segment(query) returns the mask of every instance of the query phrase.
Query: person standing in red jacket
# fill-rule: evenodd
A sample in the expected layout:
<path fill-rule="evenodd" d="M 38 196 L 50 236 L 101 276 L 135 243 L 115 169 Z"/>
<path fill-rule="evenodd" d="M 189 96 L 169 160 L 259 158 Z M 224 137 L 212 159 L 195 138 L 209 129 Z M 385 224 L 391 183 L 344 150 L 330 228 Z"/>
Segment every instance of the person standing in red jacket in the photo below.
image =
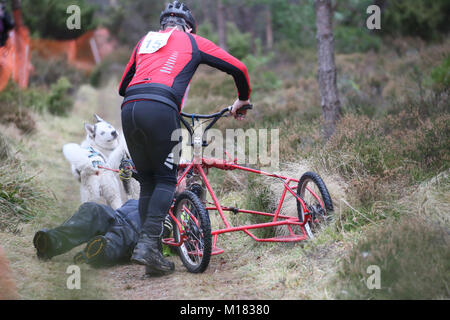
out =
<path fill-rule="evenodd" d="M 241 110 L 238 115 L 237 110 L 250 103 L 251 88 L 247 69 L 243 63 L 205 38 L 196 35 L 196 22 L 188 7 L 177 0 L 167 6 L 160 16 L 161 31 L 149 33 L 139 41 L 132 54 L 121 81 L 118 93 L 124 97 L 121 115 L 124 134 L 131 156 L 140 177 L 141 192 L 139 202 L 139 211 L 143 225 L 139 240 L 133 252 L 132 261 L 146 266 L 147 273 L 169 273 L 174 271 L 174 264 L 164 258 L 159 249 L 163 230 L 163 222 L 173 201 L 177 181 L 176 177 L 177 169 L 172 149 L 180 142 L 172 140 L 172 133 L 180 127 L 180 114 L 188 86 L 195 72 L 200 64 L 206 64 L 229 74 L 235 79 L 239 98 L 233 104 L 232 114 L 238 118 L 247 111 Z"/>

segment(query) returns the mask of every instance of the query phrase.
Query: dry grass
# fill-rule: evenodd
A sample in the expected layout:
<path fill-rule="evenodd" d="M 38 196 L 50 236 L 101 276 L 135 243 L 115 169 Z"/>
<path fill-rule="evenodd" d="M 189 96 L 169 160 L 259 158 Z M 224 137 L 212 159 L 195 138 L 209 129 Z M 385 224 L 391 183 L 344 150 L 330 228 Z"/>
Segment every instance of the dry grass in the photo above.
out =
<path fill-rule="evenodd" d="M 448 299 L 450 295 L 449 285 L 450 265 L 450 243 L 449 196 L 450 176 L 448 170 L 419 186 L 415 192 L 390 206 L 398 206 L 402 214 L 400 220 L 387 219 L 384 223 L 372 226 L 364 236 L 346 256 L 339 270 L 337 281 L 337 298 L 369 299 Z M 381 273 L 381 288 L 376 290 L 369 290 L 365 284 L 368 277 L 367 268 L 370 264 L 380 267 Z"/>
<path fill-rule="evenodd" d="M 62 118 L 46 114 L 36 115 L 39 126 L 38 132 L 34 136 L 25 137 L 19 142 L 15 141 L 16 156 L 21 162 L 27 175 L 32 174 L 36 175 L 35 183 L 41 186 L 47 197 L 53 198 L 45 211 L 40 211 L 31 222 L 19 224 L 20 233 L 14 234 L 0 231 L 0 240 L 10 261 L 21 299 L 103 299 L 110 297 L 107 282 L 103 277 L 101 271 L 85 266 L 81 266 L 81 290 L 68 290 L 66 286 L 67 277 L 66 270 L 68 266 L 73 264 L 72 260 L 76 249 L 66 254 L 57 257 L 48 262 L 42 262 L 37 259 L 32 241 L 35 232 L 44 227 L 51 228 L 65 221 L 79 207 L 79 185 L 73 177 L 70 170 L 70 166 L 62 155 L 62 146 L 69 142 L 81 142 L 85 135 L 83 127 L 83 122 L 91 120 L 94 112 L 101 112 L 99 102 L 104 100 L 94 89 L 85 86 L 81 88 L 77 96 L 77 102 L 71 117 Z M 117 105 L 107 107 L 118 108 Z M 31 208 L 36 209 L 36 205 Z"/>
<path fill-rule="evenodd" d="M 319 174 L 324 181 L 326 185 L 333 202 L 334 212 L 330 212 L 331 218 L 329 222 L 332 226 L 336 222 L 333 216 L 340 211 L 343 203 L 347 198 L 346 191 L 346 183 L 344 179 L 337 174 L 324 167 L 319 167 L 311 161 L 305 160 L 299 160 L 299 162 L 285 163 L 283 164 L 281 170 L 277 174 L 299 180 L 303 174 L 309 171 L 313 171 Z M 270 187 L 271 193 L 270 201 L 273 207 L 277 206 L 284 190 L 284 185 L 279 181 L 272 178 L 265 178 L 264 183 Z M 289 216 L 298 216 L 297 205 L 296 199 L 288 193 L 281 209 L 281 214 Z M 287 235 L 288 231 L 287 227 L 277 227 L 275 233 L 278 235 Z"/>
<path fill-rule="evenodd" d="M 12 158 L 12 152 L 11 147 L 7 140 L 6 136 L 5 136 L 2 134 L 0 134 L 0 161 L 5 161 L 10 158 Z"/>

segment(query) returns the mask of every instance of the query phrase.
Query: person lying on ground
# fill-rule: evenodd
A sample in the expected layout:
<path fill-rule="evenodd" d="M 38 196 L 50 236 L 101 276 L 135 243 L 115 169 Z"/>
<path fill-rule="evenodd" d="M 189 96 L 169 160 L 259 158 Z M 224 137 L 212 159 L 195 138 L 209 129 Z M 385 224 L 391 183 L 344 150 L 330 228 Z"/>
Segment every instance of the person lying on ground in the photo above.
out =
<path fill-rule="evenodd" d="M 74 214 L 61 225 L 53 229 L 42 229 L 35 234 L 33 241 L 39 259 L 48 260 L 54 257 L 68 252 L 77 246 L 87 243 L 85 249 L 75 255 L 74 260 L 75 264 L 87 263 L 95 267 L 108 266 L 130 261 L 131 255 L 138 240 L 141 228 L 141 222 L 138 209 L 139 205 L 138 200 L 128 200 L 121 208 L 114 210 L 108 206 L 92 202 L 83 203 Z M 169 214 L 164 224 L 165 235 L 169 235 L 172 228 Z"/>

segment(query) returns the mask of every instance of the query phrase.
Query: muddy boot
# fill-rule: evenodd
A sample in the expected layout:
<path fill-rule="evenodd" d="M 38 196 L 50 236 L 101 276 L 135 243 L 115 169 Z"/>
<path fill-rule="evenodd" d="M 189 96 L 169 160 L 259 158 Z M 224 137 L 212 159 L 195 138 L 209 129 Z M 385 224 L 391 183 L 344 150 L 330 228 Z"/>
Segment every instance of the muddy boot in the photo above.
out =
<path fill-rule="evenodd" d="M 161 252 L 161 242 L 159 237 L 150 237 L 146 234 L 142 234 L 140 239 L 134 250 L 133 255 L 131 259 L 134 263 L 147 266 L 146 272 L 151 270 L 157 272 L 169 273 L 173 272 L 175 267 L 173 262 L 166 260 L 163 256 Z"/>
<path fill-rule="evenodd" d="M 108 245 L 108 241 L 106 237 L 102 236 L 97 236 L 90 240 L 87 244 L 84 250 L 76 254 L 74 258 L 74 263 L 77 264 L 87 263 L 93 266 L 106 266 L 111 264 L 111 251 Z"/>
<path fill-rule="evenodd" d="M 42 260 L 46 261 L 51 259 L 51 258 L 56 255 L 54 253 L 57 246 L 58 248 L 58 243 L 55 243 L 55 240 L 50 237 L 49 230 L 47 229 L 41 229 L 40 231 L 36 232 L 36 233 L 33 239 L 33 243 L 36 250 L 37 257 L 41 260 Z"/>

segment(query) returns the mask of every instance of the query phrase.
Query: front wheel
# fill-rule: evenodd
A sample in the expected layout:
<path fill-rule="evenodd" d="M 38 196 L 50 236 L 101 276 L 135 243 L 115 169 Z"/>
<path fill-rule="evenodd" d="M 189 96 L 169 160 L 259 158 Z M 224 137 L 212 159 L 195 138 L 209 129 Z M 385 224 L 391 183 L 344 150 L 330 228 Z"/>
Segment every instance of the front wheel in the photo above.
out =
<path fill-rule="evenodd" d="M 212 249 L 211 232 L 211 226 L 209 216 L 203 204 L 197 195 L 189 191 L 185 191 L 177 196 L 173 211 L 174 215 L 181 225 L 181 235 L 177 224 L 174 224 L 174 237 L 176 242 L 180 242 L 180 238 L 184 235 L 183 244 L 178 249 L 179 255 L 185 267 L 192 273 L 200 273 L 205 271 L 209 264 Z"/>
<path fill-rule="evenodd" d="M 306 221 L 304 228 L 309 238 L 313 238 L 315 233 L 318 231 L 321 223 L 326 222 L 333 210 L 333 204 L 327 188 L 321 177 L 317 174 L 313 172 L 307 172 L 300 178 L 297 189 L 297 194 L 304 202 L 308 212 L 305 211 L 300 201 L 297 201 L 297 209 L 300 222 Z"/>

